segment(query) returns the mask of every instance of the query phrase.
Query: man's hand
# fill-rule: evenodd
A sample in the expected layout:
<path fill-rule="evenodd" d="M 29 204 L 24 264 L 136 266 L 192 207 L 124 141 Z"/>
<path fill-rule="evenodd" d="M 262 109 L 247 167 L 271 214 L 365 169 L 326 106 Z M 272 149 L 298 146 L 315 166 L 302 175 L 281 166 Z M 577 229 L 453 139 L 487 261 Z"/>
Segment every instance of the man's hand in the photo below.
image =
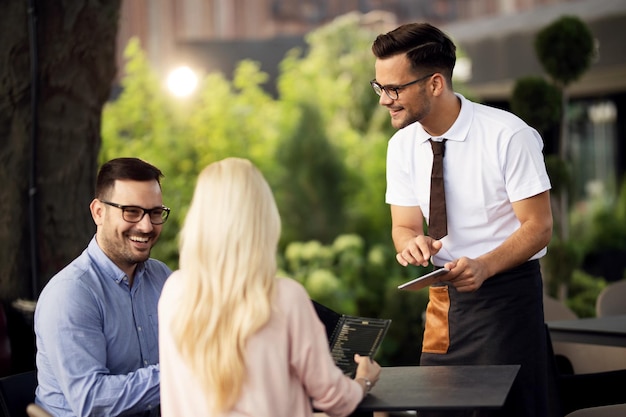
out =
<path fill-rule="evenodd" d="M 479 260 L 463 257 L 447 263 L 443 266 L 451 271 L 442 276 L 442 281 L 448 281 L 460 292 L 472 292 L 478 290 L 486 279 L 490 276 L 486 266 L 484 262 Z"/>
<path fill-rule="evenodd" d="M 442 247 L 441 241 L 435 240 L 428 236 L 420 235 L 410 240 L 409 240 L 405 248 L 395 256 L 397 260 L 402 266 L 413 265 L 428 266 L 430 258 L 437 253 Z"/>

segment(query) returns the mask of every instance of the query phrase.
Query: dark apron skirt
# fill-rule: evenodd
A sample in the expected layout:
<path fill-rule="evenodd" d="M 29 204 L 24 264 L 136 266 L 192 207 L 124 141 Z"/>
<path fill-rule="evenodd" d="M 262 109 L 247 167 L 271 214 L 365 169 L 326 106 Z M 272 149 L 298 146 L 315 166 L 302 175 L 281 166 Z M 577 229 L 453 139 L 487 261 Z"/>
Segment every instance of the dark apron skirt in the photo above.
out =
<path fill-rule="evenodd" d="M 522 365 L 504 407 L 499 413 L 489 415 L 541 417 L 547 415 L 547 353 L 543 309 L 543 292 L 539 261 L 534 260 L 492 277 L 484 282 L 479 290 L 469 293 L 458 292 L 452 285 L 430 287 L 430 298 L 427 310 L 423 349 L 419 364 L 425 366 L 446 365 L 480 365 L 517 364 Z M 446 316 L 447 302 L 449 309 Z"/>

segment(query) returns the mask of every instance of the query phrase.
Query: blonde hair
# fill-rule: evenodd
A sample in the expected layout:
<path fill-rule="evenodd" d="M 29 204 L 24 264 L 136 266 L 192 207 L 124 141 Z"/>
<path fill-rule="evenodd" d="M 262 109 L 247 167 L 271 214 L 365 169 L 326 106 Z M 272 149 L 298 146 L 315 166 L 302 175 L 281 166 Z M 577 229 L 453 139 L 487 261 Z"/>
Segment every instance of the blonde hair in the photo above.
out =
<path fill-rule="evenodd" d="M 249 160 L 237 158 L 228 158 L 208 165 L 199 175 L 191 205 L 182 230 L 180 244 L 180 264 L 184 285 L 184 297 L 171 323 L 174 341 L 183 359 L 198 379 L 216 412 L 228 411 L 233 407 L 240 396 L 246 378 L 245 351 L 247 340 L 267 323 L 271 314 L 271 303 L 276 273 L 276 252 L 281 228 L 279 215 L 271 189 L 261 173 Z"/>

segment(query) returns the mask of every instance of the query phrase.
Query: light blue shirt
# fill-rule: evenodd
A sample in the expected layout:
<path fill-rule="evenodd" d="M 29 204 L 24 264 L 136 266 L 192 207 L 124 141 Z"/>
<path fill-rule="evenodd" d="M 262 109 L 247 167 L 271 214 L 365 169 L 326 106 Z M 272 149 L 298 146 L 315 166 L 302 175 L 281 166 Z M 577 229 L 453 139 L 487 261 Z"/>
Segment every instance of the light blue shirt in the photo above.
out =
<path fill-rule="evenodd" d="M 160 384 L 157 314 L 158 301 L 164 284 L 171 271 L 164 263 L 151 259 L 137 266 L 132 288 L 128 284 L 128 278 L 100 249 L 94 237 L 84 252 L 50 280 L 40 295 L 35 312 L 35 329 L 37 349 L 36 360 L 39 384 L 36 391 L 36 402 L 55 416 L 112 416 L 157 413 L 160 400 L 159 389 Z"/>

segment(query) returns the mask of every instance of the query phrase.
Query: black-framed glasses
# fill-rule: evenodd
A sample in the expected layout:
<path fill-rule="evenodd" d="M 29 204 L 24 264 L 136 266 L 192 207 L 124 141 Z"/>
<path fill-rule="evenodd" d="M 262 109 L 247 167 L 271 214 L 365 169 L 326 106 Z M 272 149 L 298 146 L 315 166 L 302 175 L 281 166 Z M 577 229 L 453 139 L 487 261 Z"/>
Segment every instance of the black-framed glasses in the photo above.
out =
<path fill-rule="evenodd" d="M 122 205 L 116 203 L 100 200 L 104 204 L 121 209 L 122 211 L 122 216 L 124 220 L 130 223 L 139 223 L 147 213 L 150 219 L 150 220 L 153 225 L 162 225 L 167 219 L 170 212 L 170 208 L 163 206 L 150 209 L 146 209 L 138 206 Z"/>
<path fill-rule="evenodd" d="M 395 100 L 399 99 L 399 91 L 409 86 L 432 77 L 436 73 L 431 73 L 408 83 L 396 86 L 384 86 L 380 84 L 374 79 L 370 81 L 370 83 L 373 89 L 378 96 L 381 96 L 383 91 L 385 92 L 390 99 Z"/>

